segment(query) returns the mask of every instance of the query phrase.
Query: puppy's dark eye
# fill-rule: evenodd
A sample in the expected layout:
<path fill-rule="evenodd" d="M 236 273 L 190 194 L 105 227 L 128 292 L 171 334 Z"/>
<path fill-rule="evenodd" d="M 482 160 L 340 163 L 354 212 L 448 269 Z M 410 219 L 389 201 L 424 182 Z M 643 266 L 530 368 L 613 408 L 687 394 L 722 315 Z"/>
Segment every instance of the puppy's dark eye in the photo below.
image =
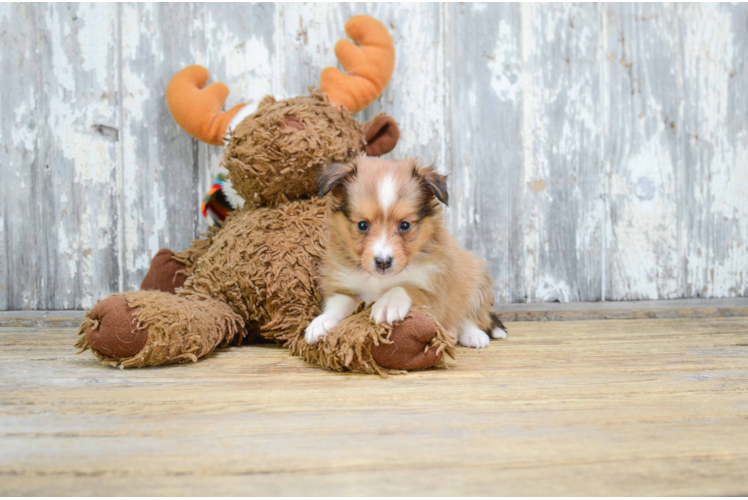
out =
<path fill-rule="evenodd" d="M 369 223 L 366 221 L 361 221 L 357 223 L 357 227 L 360 233 L 364 233 L 368 232 L 369 228 Z"/>
<path fill-rule="evenodd" d="M 411 228 L 411 223 L 406 221 L 402 221 L 399 225 L 399 231 L 404 233 L 409 231 Z"/>

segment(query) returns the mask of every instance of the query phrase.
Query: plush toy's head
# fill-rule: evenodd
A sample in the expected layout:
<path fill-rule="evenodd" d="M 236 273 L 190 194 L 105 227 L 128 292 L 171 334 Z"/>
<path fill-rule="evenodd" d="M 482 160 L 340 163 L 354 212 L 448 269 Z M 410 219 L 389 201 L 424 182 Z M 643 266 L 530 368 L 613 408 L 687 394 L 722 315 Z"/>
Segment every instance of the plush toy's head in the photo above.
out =
<path fill-rule="evenodd" d="M 315 192 L 316 177 L 321 168 L 332 162 L 345 161 L 364 151 L 372 155 L 384 154 L 396 145 L 397 124 L 389 117 L 381 115 L 371 121 L 361 125 L 344 109 L 337 108 L 330 104 L 323 94 L 312 92 L 312 96 L 292 98 L 280 101 L 267 97 L 261 102 L 256 112 L 242 120 L 229 136 L 224 157 L 224 165 L 229 171 L 233 187 L 240 196 L 255 206 L 267 206 L 309 195 Z"/>
<path fill-rule="evenodd" d="M 269 206 L 314 194 L 319 169 L 332 162 L 343 162 L 363 152 L 373 156 L 385 154 L 394 148 L 399 138 L 399 128 L 391 117 L 381 114 L 369 122 L 361 124 L 351 116 L 373 102 L 384 90 L 394 70 L 394 46 L 386 29 L 377 21 L 366 16 L 355 16 L 346 23 L 346 32 L 359 46 L 341 39 L 336 45 L 335 52 L 348 75 L 334 68 L 325 68 L 320 77 L 321 92 L 311 91 L 311 95 L 277 101 L 271 96 L 265 97 L 252 115 L 242 104 L 221 113 L 229 89 L 219 82 L 204 88 L 209 72 L 200 66 L 191 66 L 181 71 L 172 79 L 167 90 L 167 102 L 176 122 L 195 138 L 220 146 L 227 139 L 223 163 L 228 170 L 233 189 L 251 206 Z"/>

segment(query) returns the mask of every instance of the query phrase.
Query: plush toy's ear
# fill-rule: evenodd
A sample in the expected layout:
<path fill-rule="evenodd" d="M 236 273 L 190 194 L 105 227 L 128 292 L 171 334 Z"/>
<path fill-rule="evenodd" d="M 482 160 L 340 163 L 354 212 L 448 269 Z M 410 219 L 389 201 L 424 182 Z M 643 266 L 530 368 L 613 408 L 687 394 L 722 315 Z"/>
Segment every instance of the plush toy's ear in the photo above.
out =
<path fill-rule="evenodd" d="M 371 121 L 365 136 L 366 143 L 365 150 L 368 156 L 380 156 L 393 150 L 397 143 L 400 137 L 399 127 L 393 118 L 384 114 L 380 114 Z"/>
<path fill-rule="evenodd" d="M 436 198 L 445 205 L 448 205 L 448 195 L 446 177 L 435 170 L 433 166 L 424 167 L 415 162 L 413 165 L 413 177 L 419 178 L 425 187 L 426 188 L 431 191 Z"/>
<path fill-rule="evenodd" d="M 355 175 L 356 170 L 354 165 L 345 163 L 332 163 L 321 171 L 317 184 L 319 197 L 323 197 L 331 191 L 344 179 L 350 175 Z"/>

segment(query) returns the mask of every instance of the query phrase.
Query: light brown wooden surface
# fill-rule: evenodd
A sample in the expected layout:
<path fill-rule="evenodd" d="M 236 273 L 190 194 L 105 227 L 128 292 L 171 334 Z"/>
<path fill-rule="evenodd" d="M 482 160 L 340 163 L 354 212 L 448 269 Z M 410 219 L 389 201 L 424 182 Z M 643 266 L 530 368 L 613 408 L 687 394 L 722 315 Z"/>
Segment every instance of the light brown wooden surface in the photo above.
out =
<path fill-rule="evenodd" d="M 310 367 L 276 346 L 246 346 L 222 351 L 196 364 L 128 371 L 101 367 L 89 353 L 74 356 L 72 329 L 3 328 L 0 337 L 0 494 L 183 494 L 187 495 L 334 494 L 483 494 L 748 495 L 748 317 L 511 323 L 508 341 L 493 341 L 486 351 L 460 349 L 451 369 L 388 378 L 331 373 Z"/>
<path fill-rule="evenodd" d="M 588 320 L 666 318 L 695 318 L 748 316 L 748 296 L 722 299 L 682 299 L 643 301 L 544 303 L 530 303 L 496 304 L 493 309 L 505 322 L 530 321 Z M 0 311 L 0 327 L 24 327 L 51 328 L 78 327 L 85 316 L 85 310 L 61 310 L 59 311 Z"/>

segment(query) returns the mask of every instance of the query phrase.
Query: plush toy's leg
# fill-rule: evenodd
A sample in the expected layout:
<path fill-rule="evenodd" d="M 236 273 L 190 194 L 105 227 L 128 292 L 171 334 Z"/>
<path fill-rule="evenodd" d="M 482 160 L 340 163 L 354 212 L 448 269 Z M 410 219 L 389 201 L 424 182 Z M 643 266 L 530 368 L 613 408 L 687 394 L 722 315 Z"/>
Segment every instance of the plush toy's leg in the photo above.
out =
<path fill-rule="evenodd" d="M 433 317 L 419 311 L 414 311 L 402 322 L 392 328 L 388 338 L 389 342 L 381 342 L 372 346 L 372 356 L 377 364 L 385 368 L 400 370 L 416 370 L 446 365 L 443 356 L 444 351 L 454 359 L 454 338 L 439 327 Z"/>
<path fill-rule="evenodd" d="M 194 361 L 210 353 L 218 346 L 226 345 L 236 337 L 244 335 L 244 322 L 229 306 L 220 301 L 196 295 L 184 297 L 161 292 L 139 291 L 112 296 L 99 302 L 87 315 L 79 330 L 80 339 L 76 346 L 84 351 L 90 348 L 102 363 L 124 367 L 142 367 Z"/>
<path fill-rule="evenodd" d="M 182 287 L 194 268 L 197 260 L 207 252 L 211 245 L 218 228 L 210 227 L 208 233 L 203 234 L 204 238 L 192 241 L 189 249 L 179 252 L 173 252 L 167 248 L 161 248 L 153 258 L 150 267 L 141 283 L 141 290 L 151 290 L 174 294 L 177 289 Z"/>
<path fill-rule="evenodd" d="M 176 289 L 182 287 L 187 277 L 187 267 L 182 263 L 174 259 L 174 253 L 166 247 L 157 252 L 151 261 L 151 265 L 140 286 L 141 290 L 151 290 L 174 294 Z"/>
<path fill-rule="evenodd" d="M 371 309 L 356 312 L 342 321 L 315 345 L 309 346 L 303 338 L 303 331 L 288 342 L 292 353 L 303 357 L 309 362 L 330 370 L 372 373 L 383 375 L 397 373 L 404 371 L 446 366 L 445 355 L 453 357 L 455 340 L 424 309 L 413 309 L 402 322 L 394 326 L 374 324 L 369 317 Z"/>

